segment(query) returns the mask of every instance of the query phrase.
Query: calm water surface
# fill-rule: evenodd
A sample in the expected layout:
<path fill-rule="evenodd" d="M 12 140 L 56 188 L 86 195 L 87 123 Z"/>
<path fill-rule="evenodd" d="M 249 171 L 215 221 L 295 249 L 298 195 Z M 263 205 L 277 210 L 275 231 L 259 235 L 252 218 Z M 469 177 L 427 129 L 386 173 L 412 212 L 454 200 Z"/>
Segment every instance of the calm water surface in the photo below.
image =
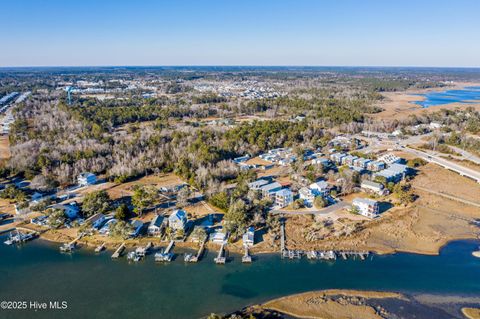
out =
<path fill-rule="evenodd" d="M 473 101 L 480 100 L 480 86 L 470 86 L 463 89 L 457 90 L 449 90 L 441 92 L 432 92 L 424 94 L 419 94 L 417 95 L 425 97 L 425 101 L 417 101 L 413 103 L 420 105 L 425 108 L 432 106 L 441 105 L 458 102 L 463 103 L 473 103 Z"/>
<path fill-rule="evenodd" d="M 57 246 L 37 240 L 19 248 L 3 245 L 4 236 L 0 238 L 0 300 L 48 301 L 53 300 L 68 301 L 68 310 L 59 311 L 10 311 L 0 310 L 0 318 L 145 318 L 151 316 L 158 318 L 198 318 L 213 312 L 227 312 L 276 297 L 311 290 L 334 288 L 370 289 L 416 293 L 422 292 L 444 294 L 480 295 L 480 259 L 470 256 L 479 244 L 472 241 L 453 242 L 444 248 L 439 256 L 427 256 L 403 253 L 386 256 L 376 256 L 366 261 L 340 260 L 335 263 L 281 260 L 278 255 L 262 255 L 251 265 L 242 265 L 239 256 L 234 256 L 232 261 L 223 266 L 213 264 L 214 253 L 208 253 L 199 264 L 185 265 L 181 256 L 170 264 L 155 264 L 152 256 L 137 264 L 129 264 L 124 258 L 116 261 L 110 260 L 110 253 L 95 254 L 82 248 L 71 255 L 60 254 Z"/>

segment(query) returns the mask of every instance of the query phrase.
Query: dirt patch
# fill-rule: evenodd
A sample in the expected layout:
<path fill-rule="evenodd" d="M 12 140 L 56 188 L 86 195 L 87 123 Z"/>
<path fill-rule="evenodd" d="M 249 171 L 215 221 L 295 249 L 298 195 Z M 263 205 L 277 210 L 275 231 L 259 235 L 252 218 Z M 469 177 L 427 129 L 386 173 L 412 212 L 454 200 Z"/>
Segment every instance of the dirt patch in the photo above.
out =
<path fill-rule="evenodd" d="M 413 182 L 413 186 L 419 186 L 434 191 L 476 202 L 480 202 L 480 185 L 474 181 L 461 176 L 454 172 L 442 168 L 437 165 L 431 163 L 422 167 L 419 171 Z"/>
<path fill-rule="evenodd" d="M 134 186 L 139 185 L 148 185 L 153 186 L 158 189 L 162 187 L 170 187 L 184 183 L 178 176 L 172 173 L 167 173 L 169 174 L 148 175 L 136 180 L 120 184 L 114 184 L 107 190 L 112 199 L 117 199 L 122 197 L 129 196 L 133 195 L 133 190 Z"/>
<path fill-rule="evenodd" d="M 8 160 L 11 156 L 10 147 L 9 149 L 10 144 L 9 143 L 9 139 L 7 135 L 1 135 L 0 138 L 0 161 L 4 161 Z"/>

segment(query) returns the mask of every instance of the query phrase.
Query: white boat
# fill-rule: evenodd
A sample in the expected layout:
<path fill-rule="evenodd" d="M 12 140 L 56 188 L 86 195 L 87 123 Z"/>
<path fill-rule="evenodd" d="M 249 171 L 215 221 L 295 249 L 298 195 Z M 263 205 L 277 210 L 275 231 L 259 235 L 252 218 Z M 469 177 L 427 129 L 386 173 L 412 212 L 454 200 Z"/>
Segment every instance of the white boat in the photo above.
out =
<path fill-rule="evenodd" d="M 154 257 L 156 262 L 168 262 L 172 261 L 174 255 L 171 253 L 159 252 L 154 255 Z"/>
<path fill-rule="evenodd" d="M 141 257 L 137 255 L 135 251 L 132 251 L 127 254 L 127 259 L 131 261 L 137 262 L 141 260 Z"/>
<path fill-rule="evenodd" d="M 73 243 L 65 243 L 64 245 L 60 246 L 60 251 L 65 253 L 69 253 L 73 251 L 75 248 L 75 244 Z"/>

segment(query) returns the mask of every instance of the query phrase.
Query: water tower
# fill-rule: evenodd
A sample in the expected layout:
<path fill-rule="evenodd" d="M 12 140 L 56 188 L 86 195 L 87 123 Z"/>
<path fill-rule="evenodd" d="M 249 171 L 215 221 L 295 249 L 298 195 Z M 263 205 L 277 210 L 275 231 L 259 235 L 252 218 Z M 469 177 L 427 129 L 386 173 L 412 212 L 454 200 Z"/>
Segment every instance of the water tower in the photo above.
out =
<path fill-rule="evenodd" d="M 73 86 L 67 86 L 66 85 L 65 90 L 67 93 L 67 95 L 68 105 L 71 105 L 71 92 L 73 88 L 71 87 Z"/>

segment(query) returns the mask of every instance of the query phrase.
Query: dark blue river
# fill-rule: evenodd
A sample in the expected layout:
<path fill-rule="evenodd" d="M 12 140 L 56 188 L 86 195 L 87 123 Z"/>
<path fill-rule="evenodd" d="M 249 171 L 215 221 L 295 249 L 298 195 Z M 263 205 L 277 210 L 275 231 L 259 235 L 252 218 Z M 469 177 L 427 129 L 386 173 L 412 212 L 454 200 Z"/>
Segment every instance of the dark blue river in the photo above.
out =
<path fill-rule="evenodd" d="M 408 293 L 423 293 L 469 295 L 480 296 L 480 259 L 472 257 L 471 252 L 477 248 L 478 242 L 460 241 L 451 243 L 442 250 L 440 256 L 430 256 L 402 253 L 385 256 L 374 256 L 365 261 L 355 260 L 340 260 L 331 263 L 318 261 L 312 262 L 305 259 L 293 261 L 280 259 L 279 255 L 261 255 L 250 265 L 241 264 L 239 256 L 233 256 L 233 260 L 223 266 L 213 264 L 213 253 L 209 253 L 197 264 L 185 265 L 181 256 L 169 265 L 155 264 L 152 256 L 136 264 L 129 264 L 124 258 L 113 262 L 108 252 L 97 255 L 87 249 L 81 249 L 70 255 L 58 253 L 58 246 L 37 240 L 20 247 L 7 246 L 3 244 L 4 236 L 0 245 L 0 301 L 67 301 L 67 310 L 0 310 L 0 318 L 148 318 L 199 318 L 213 312 L 222 313 L 239 309 L 247 305 L 261 302 L 277 297 L 306 291 L 333 288 L 346 288 L 370 290 L 398 291 Z"/>

